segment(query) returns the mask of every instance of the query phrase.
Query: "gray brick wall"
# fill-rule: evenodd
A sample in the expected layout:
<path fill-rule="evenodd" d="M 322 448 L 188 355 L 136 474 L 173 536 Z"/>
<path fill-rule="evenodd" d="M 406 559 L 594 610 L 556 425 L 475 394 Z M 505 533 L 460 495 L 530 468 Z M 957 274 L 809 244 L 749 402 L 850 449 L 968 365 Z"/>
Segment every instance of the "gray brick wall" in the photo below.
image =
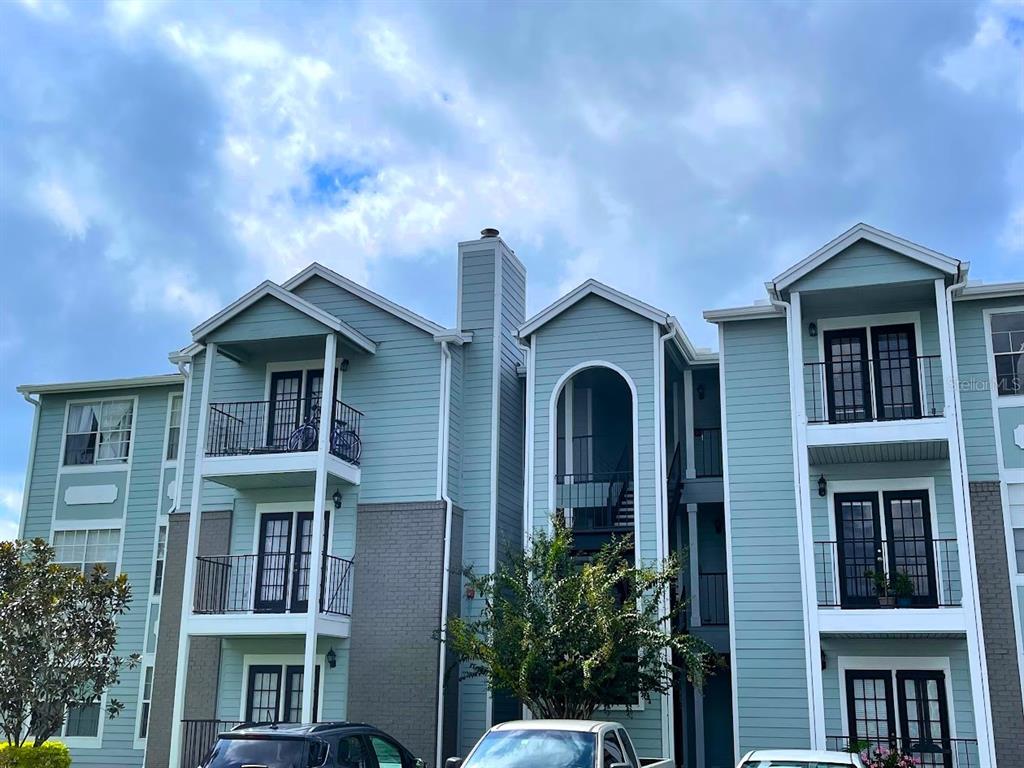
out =
<path fill-rule="evenodd" d="M 169 516 L 166 556 L 156 659 L 155 663 L 149 733 L 147 740 L 145 768 L 168 768 L 183 583 L 189 520 L 189 513 L 176 513 Z M 200 637 L 191 640 L 184 710 L 184 719 L 215 719 L 217 684 L 219 674 L 220 638 Z M 231 511 L 213 511 L 202 514 L 198 547 L 200 555 L 227 555 L 230 539 Z"/>
<path fill-rule="evenodd" d="M 359 505 L 357 513 L 356 546 L 351 640 L 350 645 L 348 719 L 370 723 L 393 735 L 429 765 L 434 764 L 437 730 L 438 645 L 433 635 L 439 624 L 443 570 L 445 504 L 437 502 Z M 459 531 L 453 531 L 453 542 L 461 542 L 461 513 L 457 516 Z M 462 553 L 453 551 L 452 562 L 458 567 Z M 458 610 L 457 587 L 449 606 Z M 445 728 L 445 741 L 455 734 Z M 457 691 L 445 694 L 449 703 Z"/>
<path fill-rule="evenodd" d="M 997 762 L 999 766 L 1020 765 L 1024 752 L 1024 722 L 1013 611 L 1000 486 L 999 482 L 969 482 L 976 555 L 980 602 L 991 703 Z"/>

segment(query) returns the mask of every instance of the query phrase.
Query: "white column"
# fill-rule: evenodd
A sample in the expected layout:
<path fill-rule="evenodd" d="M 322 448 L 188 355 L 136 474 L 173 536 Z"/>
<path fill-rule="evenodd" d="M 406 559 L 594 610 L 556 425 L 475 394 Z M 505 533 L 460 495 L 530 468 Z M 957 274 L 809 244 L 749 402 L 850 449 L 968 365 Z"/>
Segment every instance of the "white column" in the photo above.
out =
<path fill-rule="evenodd" d="M 948 425 L 949 455 L 953 502 L 962 590 L 962 607 L 966 620 L 966 632 L 976 733 L 981 766 L 996 766 L 989 686 L 985 660 L 982 618 L 979 603 L 976 565 L 964 445 L 959 430 L 959 417 L 955 408 L 957 401 L 957 380 L 950 312 L 943 278 L 934 282 L 943 379 L 944 419 Z"/>
<path fill-rule="evenodd" d="M 699 768 L 703 768 L 705 764 L 704 702 L 704 696 L 703 689 L 694 687 L 694 720 L 696 764 Z"/>
<path fill-rule="evenodd" d="M 329 450 L 334 400 L 334 386 L 336 363 L 336 336 L 332 333 L 325 337 L 324 369 L 320 409 L 320 420 L 314 495 L 314 501 L 307 598 L 308 602 L 305 644 L 302 707 L 302 721 L 308 723 L 313 721 L 316 650 L 318 635 L 317 625 L 320 609 L 319 599 L 324 560 L 325 507 L 327 492 L 327 458 Z M 321 679 L 321 687 L 325 684 Z"/>
<path fill-rule="evenodd" d="M 692 372 L 689 368 L 684 373 L 684 404 L 685 414 L 684 418 L 686 465 L 686 479 L 696 478 L 695 465 L 694 409 L 693 400 L 693 387 Z"/>
<path fill-rule="evenodd" d="M 699 581 L 699 554 L 697 508 L 697 504 L 686 504 L 688 522 L 689 540 L 688 560 L 691 588 L 690 606 L 691 626 L 697 627 L 701 626 L 701 607 Z M 698 765 L 702 765 L 702 761 L 698 760 Z"/>
<path fill-rule="evenodd" d="M 195 571 L 195 561 L 201 514 L 202 467 L 205 450 L 210 398 L 217 354 L 217 344 L 211 343 L 206 346 L 202 388 L 196 442 L 194 448 L 194 466 L 189 514 L 189 528 L 185 559 L 181 612 L 171 729 L 171 737 L 169 755 L 169 765 L 176 766 L 180 765 L 181 742 L 181 731 L 190 644 L 189 629 L 193 606 Z M 193 359 L 191 375 L 195 376 L 195 363 Z M 188 424 L 183 422 L 182 428 L 187 432 Z M 185 454 L 181 454 L 181 463 L 185 462 Z"/>

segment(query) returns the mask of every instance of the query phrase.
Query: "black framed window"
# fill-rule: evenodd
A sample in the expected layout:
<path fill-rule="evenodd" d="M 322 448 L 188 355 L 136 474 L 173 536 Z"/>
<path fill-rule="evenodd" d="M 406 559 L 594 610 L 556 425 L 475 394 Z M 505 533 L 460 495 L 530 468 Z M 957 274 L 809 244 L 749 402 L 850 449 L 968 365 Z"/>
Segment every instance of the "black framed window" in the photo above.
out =
<path fill-rule="evenodd" d="M 278 665 L 254 665 L 249 668 L 247 701 L 246 710 L 246 721 L 254 723 L 273 723 L 279 720 L 281 688 L 282 667 Z"/>
<path fill-rule="evenodd" d="M 871 328 L 874 361 L 876 419 L 891 420 L 917 418 L 921 417 L 921 406 L 914 325 L 908 324 L 877 327 Z"/>
<path fill-rule="evenodd" d="M 877 492 L 864 493 L 847 493 L 835 494 L 834 501 L 835 507 L 840 597 L 842 607 L 875 607 L 878 603 L 875 584 L 870 574 L 884 568 L 882 553 L 882 541 Z"/>
<path fill-rule="evenodd" d="M 828 331 L 824 332 L 825 356 L 825 377 L 829 420 L 834 423 L 841 423 L 865 421 L 871 419 L 869 366 L 867 336 L 865 329 Z"/>
<path fill-rule="evenodd" d="M 889 746 L 894 742 L 897 733 L 894 707 L 892 673 L 887 670 L 848 670 L 845 676 L 848 727 L 851 740 L 858 741 L 868 741 L 874 746 L 884 745 Z"/>
<path fill-rule="evenodd" d="M 991 315 L 991 339 L 996 379 L 996 390 L 999 395 L 1024 395 L 1024 312 L 1014 312 Z"/>
<path fill-rule="evenodd" d="M 914 587 L 911 604 L 920 607 L 933 607 L 938 604 L 934 544 L 932 535 L 928 492 L 919 491 L 892 491 L 883 493 L 887 531 L 888 563 L 890 575 L 903 574 L 909 578 Z"/>
<path fill-rule="evenodd" d="M 920 761 L 921 768 L 952 768 L 952 753 L 949 740 L 949 725 L 944 673 L 940 671 L 914 671 L 896 671 L 898 705 L 900 712 L 900 723 L 904 748 Z"/>

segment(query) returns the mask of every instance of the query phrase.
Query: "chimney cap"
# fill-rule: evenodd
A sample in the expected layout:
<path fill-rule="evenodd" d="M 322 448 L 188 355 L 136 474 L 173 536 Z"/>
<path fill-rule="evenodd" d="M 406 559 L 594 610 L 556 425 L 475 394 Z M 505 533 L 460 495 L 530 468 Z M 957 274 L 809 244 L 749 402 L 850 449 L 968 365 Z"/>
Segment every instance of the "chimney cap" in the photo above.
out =
<path fill-rule="evenodd" d="M 481 238 L 485 238 L 498 237 L 499 233 L 499 229 L 489 227 L 481 230 Z"/>

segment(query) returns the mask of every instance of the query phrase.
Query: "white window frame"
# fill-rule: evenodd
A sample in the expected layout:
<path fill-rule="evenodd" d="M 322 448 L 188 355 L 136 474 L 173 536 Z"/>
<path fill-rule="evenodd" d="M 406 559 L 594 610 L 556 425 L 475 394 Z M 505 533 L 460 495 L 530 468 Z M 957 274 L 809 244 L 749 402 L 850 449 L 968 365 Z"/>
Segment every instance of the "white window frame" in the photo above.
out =
<path fill-rule="evenodd" d="M 53 528 L 50 533 L 50 545 L 55 547 L 55 538 L 58 533 L 85 531 L 118 531 L 118 550 L 114 570 L 109 574 L 111 578 L 115 577 L 120 573 L 123 550 L 123 532 L 122 519 L 104 519 L 60 522 L 58 526 Z M 82 574 L 89 575 L 84 570 L 84 560 Z M 66 563 L 58 563 L 63 565 Z"/>
<path fill-rule="evenodd" d="M 155 681 L 155 654 L 146 654 L 140 666 L 139 684 L 134 732 L 133 737 L 135 749 L 140 750 L 145 749 L 148 739 L 148 734 L 152 724 L 152 686 Z M 151 706 L 148 714 L 147 735 L 143 738 L 139 734 L 143 718 L 143 705 L 147 700 Z M 146 673 L 147 669 L 153 670 L 153 676 L 151 684 L 150 699 L 144 699 Z"/>
<path fill-rule="evenodd" d="M 238 720 L 246 723 L 247 715 L 246 709 L 249 696 L 249 667 L 264 665 L 281 667 L 281 686 L 278 704 L 278 718 L 285 703 L 285 671 L 287 666 L 304 666 L 305 658 L 303 654 L 247 654 L 243 656 L 242 683 L 240 690 L 239 715 Z M 317 700 L 317 710 L 320 720 L 324 720 L 324 693 L 326 686 L 327 667 L 325 654 L 315 654 L 315 667 L 320 667 L 320 683 Z M 303 686 L 307 685 L 304 679 Z"/>
<path fill-rule="evenodd" d="M 139 396 L 111 396 L 102 398 L 86 398 L 70 399 L 66 401 L 62 429 L 60 448 L 57 461 L 59 473 L 127 471 L 132 465 L 136 443 L 139 408 Z M 129 442 L 128 453 L 124 460 L 112 461 L 106 461 L 99 463 L 70 465 L 65 464 L 65 459 L 70 413 L 71 408 L 76 405 L 101 404 L 120 401 L 129 401 L 132 405 L 132 423 L 129 432 Z M 97 455 L 99 450 L 99 437 L 97 432 L 97 444 L 96 449 Z"/>
<path fill-rule="evenodd" d="M 167 515 L 158 515 L 157 524 L 155 529 L 154 552 L 149 595 L 150 602 L 159 603 L 162 595 L 162 587 L 164 586 L 167 558 L 167 547 L 169 532 L 169 519 Z M 162 562 L 163 564 L 161 570 L 161 590 L 159 594 L 154 591 L 156 585 L 157 565 Z M 164 539 L 164 550 L 163 557 L 160 556 L 160 532 L 162 528 L 165 532 Z"/>
<path fill-rule="evenodd" d="M 825 375 L 824 366 L 826 362 L 824 337 L 826 331 L 849 330 L 865 330 L 867 342 L 867 360 L 874 361 L 872 329 L 892 325 L 914 325 L 916 357 L 926 356 L 922 350 L 923 337 L 919 310 L 908 312 L 842 317 L 822 318 L 816 321 L 818 332 L 817 339 L 819 368 L 821 372 L 822 413 L 816 415 L 824 418 L 824 423 L 829 425 L 828 408 L 828 376 Z M 871 401 L 871 412 L 875 413 L 875 367 L 869 364 L 868 378 Z M 919 375 L 919 394 L 922 412 L 928 400 L 928 394 L 925 377 Z M 952 404 L 944 404 L 944 409 L 950 409 Z M 842 422 L 844 424 L 861 422 Z"/>
<path fill-rule="evenodd" d="M 106 713 L 107 693 L 106 691 L 101 695 L 98 705 L 100 709 L 97 728 L 97 734 L 94 736 L 65 736 L 68 723 L 66 713 L 65 718 L 60 730 L 59 740 L 70 748 L 100 748 L 102 745 L 105 722 L 107 720 Z"/>
<path fill-rule="evenodd" d="M 1007 307 L 1003 308 L 993 308 L 984 310 L 984 329 L 986 341 L 986 350 L 991 377 L 991 390 L 999 406 L 1024 404 L 1024 391 L 1016 394 L 1002 394 L 998 392 L 997 376 L 995 362 L 996 355 L 1020 354 L 1018 353 L 995 353 L 992 341 L 992 318 L 996 316 L 1020 314 L 1024 316 L 1024 307 Z"/>
<path fill-rule="evenodd" d="M 184 428 L 184 392 L 173 392 L 168 395 L 167 413 L 162 458 L 163 466 L 176 466 L 182 449 L 180 437 Z M 172 419 L 175 399 L 179 401 L 177 426 Z M 179 436 L 174 441 L 171 437 L 171 429 L 177 427 Z M 168 453 L 172 445 L 175 447 L 176 454 L 174 458 L 169 458 Z"/>
<path fill-rule="evenodd" d="M 1017 566 L 1015 530 L 1024 530 L 1024 483 L 1006 483 L 1006 491 L 1008 504 L 1006 515 L 1007 519 L 1008 545 L 1010 560 L 1010 566 L 1011 582 L 1019 588 L 1024 587 L 1024 573 Z M 1015 501 L 1018 494 L 1020 495 L 1020 502 Z"/>

